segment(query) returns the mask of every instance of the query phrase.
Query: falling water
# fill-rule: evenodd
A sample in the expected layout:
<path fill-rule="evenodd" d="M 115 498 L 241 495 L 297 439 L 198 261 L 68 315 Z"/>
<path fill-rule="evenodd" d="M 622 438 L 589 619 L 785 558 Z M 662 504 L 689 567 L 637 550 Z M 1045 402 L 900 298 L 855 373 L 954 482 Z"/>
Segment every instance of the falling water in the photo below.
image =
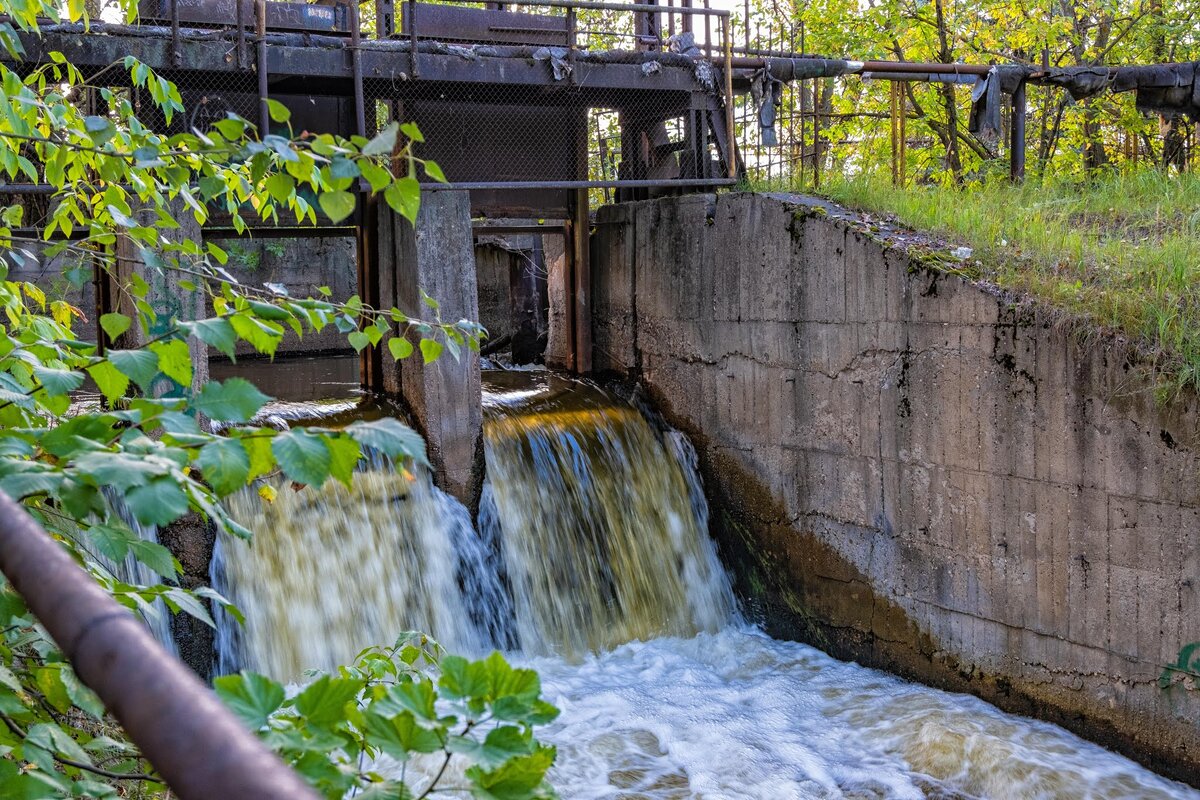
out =
<path fill-rule="evenodd" d="M 460 652 L 481 652 L 488 643 L 479 636 L 459 583 L 459 558 L 479 557 L 468 550 L 477 541 L 466 508 L 433 486 L 426 472 L 413 475 L 378 462 L 355 475 L 351 488 L 330 480 L 319 491 L 279 486 L 274 501 L 266 502 L 251 488 L 226 501 L 233 517 L 256 534 L 251 543 L 220 536 L 214 556 L 214 583 L 245 615 L 245 626 L 222 624 L 218 630 L 217 667 L 221 674 L 245 668 L 288 679 L 299 678 L 305 669 L 328 669 L 349 661 L 364 647 L 394 641 L 402 630 L 433 632 L 447 647 Z"/>
<path fill-rule="evenodd" d="M 476 533 L 464 508 L 435 489 L 424 474 L 411 477 L 376 462 L 349 488 L 331 482 L 319 491 L 281 488 L 272 504 L 250 491 L 232 499 L 229 510 L 257 535 L 252 544 L 222 539 L 213 571 L 219 587 L 241 607 L 247 618 L 244 628 L 222 623 L 219 638 L 221 668 L 248 667 L 286 678 L 349 660 L 364 646 L 392 640 L 403 630 L 425 629 L 453 650 L 477 653 L 498 646 L 541 673 L 546 697 L 564 713 L 538 735 L 560 747 L 551 778 L 563 797 L 631 800 L 867 798 L 970 800 L 977 798 L 1200 798 L 1198 794 L 1051 725 L 1007 715 L 975 698 L 941 692 L 834 659 L 806 645 L 774 640 L 740 620 L 707 530 L 707 509 L 692 449 L 683 435 L 655 430 L 636 410 L 594 388 L 541 375 L 508 375 L 484 387 L 486 471 Z"/>
<path fill-rule="evenodd" d="M 505 394 L 488 393 L 484 428 L 488 486 L 481 521 L 485 539 L 499 541 L 515 607 L 513 621 L 520 647 L 527 653 L 559 653 L 576 656 L 633 640 L 714 632 L 731 621 L 734 606 L 731 591 L 707 532 L 707 506 L 701 493 L 691 491 L 684 466 L 638 411 L 594 389 L 551 379 L 541 392 L 520 394 L 517 406 Z"/>

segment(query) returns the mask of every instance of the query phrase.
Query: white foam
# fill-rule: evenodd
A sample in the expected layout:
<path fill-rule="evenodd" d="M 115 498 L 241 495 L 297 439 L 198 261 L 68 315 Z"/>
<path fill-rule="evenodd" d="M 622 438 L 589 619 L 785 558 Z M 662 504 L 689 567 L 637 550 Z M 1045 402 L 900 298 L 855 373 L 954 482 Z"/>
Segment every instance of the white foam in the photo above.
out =
<path fill-rule="evenodd" d="M 562 709 L 562 716 L 539 735 L 560 748 L 551 779 L 564 798 L 715 798 L 769 800 L 796 798 L 1022 798 L 1199 798 L 1200 793 L 1164 779 L 1123 758 L 1052 725 L 1005 714 L 977 698 L 938 691 L 832 658 L 805 645 L 774 640 L 750 628 L 732 628 L 690 639 L 665 638 L 633 643 L 573 664 L 551 656 L 527 660 L 542 675 L 546 697 Z"/>

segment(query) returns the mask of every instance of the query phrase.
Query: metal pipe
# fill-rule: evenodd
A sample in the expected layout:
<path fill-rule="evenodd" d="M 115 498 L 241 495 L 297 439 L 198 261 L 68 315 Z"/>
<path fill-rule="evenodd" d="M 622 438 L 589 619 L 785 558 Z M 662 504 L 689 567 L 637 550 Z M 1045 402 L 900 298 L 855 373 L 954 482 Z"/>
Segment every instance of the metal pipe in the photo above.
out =
<path fill-rule="evenodd" d="M 649 12 L 671 13 L 680 11 L 677 7 L 657 4 L 638 4 L 611 2 L 600 0 L 515 0 L 509 4 L 518 6 L 556 7 L 634 12 L 638 13 Z M 725 9 L 693 8 L 687 13 L 725 17 L 729 17 L 731 12 Z M 450 4 L 470 4 L 479 0 L 443 0 Z"/>
<path fill-rule="evenodd" d="M 52 540 L 18 504 L 0 491 L 0 569 L 69 660 L 82 681 L 94 690 L 163 779 L 182 800 L 231 800 L 236 797 L 269 800 L 317 800 L 317 794 L 243 726 L 182 662 L 169 656 L 135 617 L 92 581 L 59 544 Z"/>
<path fill-rule="evenodd" d="M 421 183 L 422 191 L 476 190 L 560 189 L 621 188 L 679 188 L 701 186 L 728 186 L 736 183 L 735 179 L 650 179 L 646 180 L 617 180 L 585 181 L 581 180 L 539 181 L 510 181 L 435 183 Z"/>

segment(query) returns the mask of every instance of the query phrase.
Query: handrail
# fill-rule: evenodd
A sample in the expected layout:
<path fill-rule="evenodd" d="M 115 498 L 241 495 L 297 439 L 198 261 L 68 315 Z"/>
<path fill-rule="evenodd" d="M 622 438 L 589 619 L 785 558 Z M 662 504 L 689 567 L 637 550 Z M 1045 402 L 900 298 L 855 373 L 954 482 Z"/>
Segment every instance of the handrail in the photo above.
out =
<path fill-rule="evenodd" d="M 70 661 L 81 680 L 95 692 L 168 785 L 183 800 L 317 800 L 317 794 L 247 729 L 189 669 L 166 652 L 135 617 L 100 588 L 19 504 L 0 491 L 0 569 Z"/>

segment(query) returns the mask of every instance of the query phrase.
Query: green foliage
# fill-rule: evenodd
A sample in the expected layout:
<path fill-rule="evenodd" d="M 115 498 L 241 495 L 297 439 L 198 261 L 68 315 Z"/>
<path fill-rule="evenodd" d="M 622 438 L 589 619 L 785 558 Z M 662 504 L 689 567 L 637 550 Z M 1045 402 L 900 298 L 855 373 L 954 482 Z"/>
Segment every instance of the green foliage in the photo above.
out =
<path fill-rule="evenodd" d="M 37 63 L 20 61 L 41 20 L 60 16 L 60 7 L 41 0 L 0 0 L 0 44 L 8 53 L 0 65 L 0 180 L 43 183 L 55 192 L 45 219 L 31 220 L 23 204 L 0 206 L 0 489 L 19 501 L 123 607 L 146 618 L 185 612 L 211 625 L 209 606 L 228 604 L 213 590 L 180 588 L 180 564 L 167 549 L 137 534 L 132 524 L 165 526 L 190 513 L 206 517 L 232 535 L 249 536 L 221 507 L 220 498 L 275 473 L 314 487 L 331 478 L 348 482 L 363 453 L 379 450 L 401 464 L 425 459 L 421 440 L 394 420 L 363 421 L 342 429 L 311 427 L 280 431 L 253 423 L 269 397 L 242 379 L 193 385 L 191 348 L 211 347 L 232 358 L 239 343 L 272 356 L 287 329 L 300 336 L 332 326 L 402 358 L 412 354 L 414 341 L 476 346 L 483 329 L 467 321 L 444 323 L 435 309 L 374 309 L 357 298 L 335 303 L 326 288 L 313 297 L 291 297 L 281 286 L 240 284 L 224 267 L 230 254 L 181 235 L 182 223 L 205 225 L 214 213 L 226 215 L 240 232 L 252 221 L 311 224 L 348 215 L 358 201 L 348 190 L 361 174 L 395 211 L 413 221 L 419 207 L 417 172 L 438 173 L 411 150 L 421 132 L 392 125 L 373 139 L 306 133 L 266 134 L 232 113 L 209 129 L 166 136 L 143 125 L 127 93 L 89 85 L 61 53 L 45 52 Z M 164 788 L 9 589 L 0 584 L 0 796 L 16 798 L 158 796 Z M 328 786 L 340 780 L 342 757 L 328 742 L 355 746 L 338 700 L 375 686 L 376 677 L 351 672 L 312 686 L 291 702 L 270 685 L 245 684 L 236 709 L 292 721 L 292 733 L 311 748 L 295 760 L 310 777 L 324 772 Z M 74 328 L 86 313 L 28 283 L 8 279 L 8 266 L 60 258 L 77 265 L 63 274 L 76 289 L 90 279 L 93 262 L 105 273 L 120 308 L 98 319 L 105 343 L 84 341 Z M 142 109 L 170 121 L 184 111 L 178 87 L 131 56 L 111 65 L 113 84 L 125 80 L 144 90 Z M 114 565 L 131 557 L 162 578 L 149 586 L 124 583 Z M 117 244 L 143 261 L 144 270 L 116 270 Z M 183 309 L 210 304 L 216 312 L 210 320 L 188 321 Z M 287 125 L 287 108 L 270 103 L 272 120 Z M 69 19 L 84 18 L 84 3 L 69 0 Z"/>
<path fill-rule="evenodd" d="M 1000 183 L 963 188 L 917 187 L 902 190 L 874 180 L 839 181 L 826 187 L 825 192 L 838 201 L 870 213 L 886 212 L 918 230 L 943 235 L 974 249 L 966 268 L 1002 287 L 1037 297 L 1107 327 L 1119 329 L 1141 344 L 1153 358 L 1162 390 L 1169 395 L 1185 386 L 1200 388 L 1200 217 L 1200 179 L 1193 175 L 1169 176 L 1155 169 L 1133 173 L 1109 175 L 1089 181 L 1053 180 L 1016 186 Z"/>
<path fill-rule="evenodd" d="M 551 722 L 559 712 L 541 698 L 540 680 L 533 670 L 513 668 L 498 652 L 478 662 L 444 654 L 439 646 L 420 634 L 406 633 L 391 648 L 373 647 L 362 651 L 352 665 L 316 677 L 296 695 L 287 699 L 283 686 L 261 675 L 248 672 L 216 679 L 217 692 L 241 719 L 325 796 L 334 800 L 362 790 L 366 796 L 423 798 L 436 791 L 460 791 L 482 800 L 532 800 L 555 797 L 545 778 L 556 751 L 534 739 L 534 727 Z M 463 773 L 465 785 L 443 785 L 449 767 L 455 760 L 468 765 Z M 407 784 L 408 764 L 422 758 L 425 768 L 421 786 Z M 374 762 L 385 755 L 401 766 L 383 775 Z"/>
<path fill-rule="evenodd" d="M 846 59 L 1041 65 L 1044 56 L 1051 67 L 1148 64 L 1200 60 L 1200 1 L 1141 3 L 1134 0 L 1043 0 L 954 3 L 920 0 L 819 0 L 782 4 L 757 0 L 750 6 L 750 46 L 770 50 L 797 50 Z M 1182 170 L 1187 120 L 1165 120 L 1136 111 L 1134 93 L 1106 94 L 1077 102 L 1063 89 L 1030 84 L 1027 92 L 1029 172 L 1036 177 L 1088 176 L 1104 171 L 1158 164 Z M 891 176 L 891 81 L 846 78 L 807 82 L 806 114 L 780 131 L 780 141 L 798 143 L 791 152 L 769 152 L 775 160 L 788 159 L 794 183 L 801 183 L 796 150 L 803 134 L 805 153 L 804 184 L 812 184 L 814 88 L 820 119 L 823 179 L 868 175 Z M 986 181 L 996 171 L 987 163 L 1006 150 L 1002 137 L 986 137 L 967 132 L 971 87 L 917 82 L 903 84 L 908 146 L 903 170 L 910 184 Z M 739 40 L 743 30 L 740 18 L 734 27 Z M 748 164 L 755 173 L 753 150 Z"/>

